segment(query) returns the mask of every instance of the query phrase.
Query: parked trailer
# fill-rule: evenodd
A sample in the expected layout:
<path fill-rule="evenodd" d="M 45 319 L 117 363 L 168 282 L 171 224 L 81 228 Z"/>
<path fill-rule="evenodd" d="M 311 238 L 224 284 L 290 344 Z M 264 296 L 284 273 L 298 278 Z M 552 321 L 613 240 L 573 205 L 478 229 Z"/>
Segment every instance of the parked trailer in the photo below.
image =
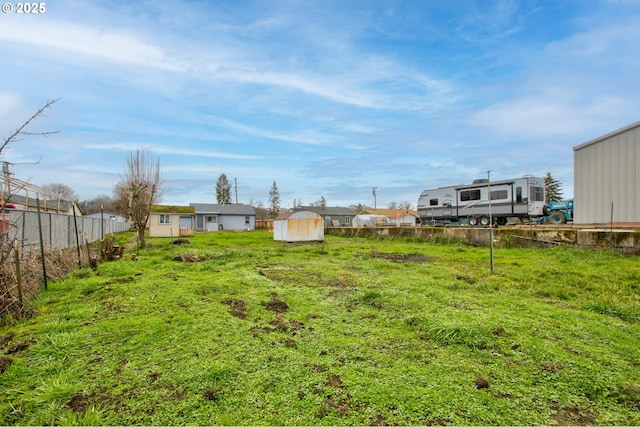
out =
<path fill-rule="evenodd" d="M 495 225 L 505 225 L 510 218 L 530 219 L 544 216 L 545 196 L 545 188 L 544 179 L 531 176 L 525 176 L 520 178 L 490 182 L 486 179 L 475 180 L 472 184 L 451 186 L 426 190 L 421 193 L 418 200 L 418 213 L 422 224 L 433 224 L 462 223 L 467 222 L 472 226 L 488 226 L 490 222 L 490 215 Z"/>

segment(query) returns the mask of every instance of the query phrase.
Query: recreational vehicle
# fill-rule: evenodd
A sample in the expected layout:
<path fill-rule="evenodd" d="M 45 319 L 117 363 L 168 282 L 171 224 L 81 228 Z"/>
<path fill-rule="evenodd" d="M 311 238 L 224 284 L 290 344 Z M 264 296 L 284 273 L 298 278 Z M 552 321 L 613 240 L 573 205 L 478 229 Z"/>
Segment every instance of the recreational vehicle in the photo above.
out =
<path fill-rule="evenodd" d="M 466 221 L 472 226 L 489 226 L 491 217 L 494 224 L 505 225 L 510 218 L 536 218 L 544 215 L 545 197 L 545 191 L 544 178 L 527 176 L 520 178 L 490 182 L 486 179 L 475 180 L 472 184 L 452 186 L 426 190 L 421 193 L 417 203 L 420 220 L 424 224 L 442 224 Z"/>

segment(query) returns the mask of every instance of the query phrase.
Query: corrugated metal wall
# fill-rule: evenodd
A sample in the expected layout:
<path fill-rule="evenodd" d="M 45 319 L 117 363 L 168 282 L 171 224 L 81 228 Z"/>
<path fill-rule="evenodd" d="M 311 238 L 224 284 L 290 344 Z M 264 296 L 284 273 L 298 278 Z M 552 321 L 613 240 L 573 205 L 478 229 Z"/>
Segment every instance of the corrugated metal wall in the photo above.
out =
<path fill-rule="evenodd" d="M 620 130 L 574 148 L 574 180 L 575 224 L 585 224 L 610 225 L 612 218 L 612 204 L 613 206 L 613 226 L 640 225 L 640 121 Z"/>
<path fill-rule="evenodd" d="M 85 238 L 90 242 L 101 239 L 103 235 L 130 230 L 130 223 L 118 222 L 106 219 L 102 221 L 96 218 L 77 216 L 75 224 L 73 216 L 54 213 L 40 213 L 40 223 L 38 219 L 38 212 L 32 211 L 12 211 L 4 214 L 4 218 L 7 222 L 6 235 L 0 236 L 11 241 L 16 237 L 23 250 L 39 250 L 40 234 L 40 225 L 42 229 L 43 246 L 47 250 L 63 249 L 76 246 L 76 225 L 78 232 L 78 239 L 82 245 Z"/>

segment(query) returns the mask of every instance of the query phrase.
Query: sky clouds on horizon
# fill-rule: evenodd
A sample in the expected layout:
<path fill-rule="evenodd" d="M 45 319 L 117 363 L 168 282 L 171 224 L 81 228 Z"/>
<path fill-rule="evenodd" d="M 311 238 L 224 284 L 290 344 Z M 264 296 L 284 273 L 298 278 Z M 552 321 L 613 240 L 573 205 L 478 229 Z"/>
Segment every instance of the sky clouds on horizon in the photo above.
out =
<path fill-rule="evenodd" d="M 47 11 L 39 15 L 1 14 L 0 43 L 4 75 L 0 89 L 0 136 L 6 137 L 48 100 L 61 98 L 29 131 L 60 130 L 49 138 L 28 137 L 11 145 L 0 161 L 22 163 L 11 168 L 18 178 L 42 185 L 58 181 L 73 188 L 83 200 L 110 193 L 122 170 L 129 150 L 146 148 L 159 158 L 167 184 L 164 203 L 215 202 L 215 181 L 222 172 L 239 183 L 239 201 L 266 201 L 271 183 L 276 180 L 285 207 L 294 199 L 310 204 L 324 196 L 329 205 L 372 204 L 371 187 L 378 187 L 378 205 L 404 200 L 414 203 L 425 188 L 469 182 L 491 171 L 496 180 L 549 172 L 563 184 L 565 196 L 573 196 L 573 147 L 639 120 L 640 62 L 634 42 L 640 37 L 640 2 L 580 1 L 416 1 L 306 1 L 138 2 L 61 0 L 47 3 Z"/>

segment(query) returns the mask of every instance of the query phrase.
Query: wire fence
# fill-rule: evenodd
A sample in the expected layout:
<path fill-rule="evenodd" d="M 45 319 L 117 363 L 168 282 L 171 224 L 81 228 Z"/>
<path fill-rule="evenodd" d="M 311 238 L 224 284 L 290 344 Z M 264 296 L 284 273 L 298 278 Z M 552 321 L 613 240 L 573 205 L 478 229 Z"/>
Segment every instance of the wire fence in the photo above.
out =
<path fill-rule="evenodd" d="M 59 279 L 76 268 L 90 265 L 95 256 L 92 252 L 91 243 L 102 240 L 111 234 L 130 230 L 130 223 L 58 213 L 30 211 L 8 211 L 0 215 L 0 325 L 7 318 L 25 316 L 26 302 L 35 296 L 42 287 L 47 287 L 47 281 Z"/>

